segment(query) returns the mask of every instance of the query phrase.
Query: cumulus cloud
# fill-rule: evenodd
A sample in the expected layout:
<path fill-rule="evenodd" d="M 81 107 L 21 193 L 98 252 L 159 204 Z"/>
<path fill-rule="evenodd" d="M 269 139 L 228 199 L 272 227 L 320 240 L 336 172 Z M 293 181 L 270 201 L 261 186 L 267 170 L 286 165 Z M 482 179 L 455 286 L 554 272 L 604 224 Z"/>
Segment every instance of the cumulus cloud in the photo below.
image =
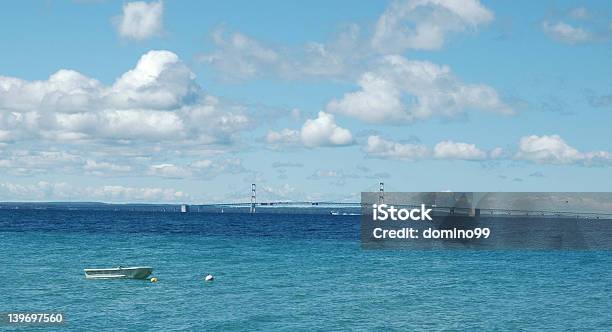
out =
<path fill-rule="evenodd" d="M 595 166 L 612 166 L 612 153 L 605 151 L 598 151 L 582 152 L 569 145 L 559 135 L 541 136 L 534 135 L 522 137 L 516 149 L 508 150 L 497 147 L 487 151 L 478 147 L 474 144 L 447 140 L 438 142 L 431 150 L 423 145 L 397 142 L 381 138 L 380 136 L 371 135 L 362 149 L 368 156 L 383 159 L 414 160 L 426 159 L 479 161 L 496 160 L 521 160 L 544 164 Z"/>
<path fill-rule="evenodd" d="M 460 142 L 456 142 L 449 140 L 438 142 L 432 150 L 421 144 L 403 143 L 385 139 L 377 135 L 373 135 L 368 137 L 364 150 L 368 156 L 384 159 L 411 160 L 417 160 L 433 158 L 437 159 L 454 160 L 472 160 L 477 161 L 492 158 L 499 158 L 503 154 L 501 148 L 495 148 L 488 152 L 479 148 L 474 144 Z"/>
<path fill-rule="evenodd" d="M 582 152 L 569 145 L 558 135 L 542 136 L 532 135 L 523 137 L 520 140 L 518 150 L 515 156 L 518 159 L 526 160 L 542 164 L 578 164 L 588 166 L 601 166 L 612 165 L 612 153 L 605 151 Z"/>
<path fill-rule="evenodd" d="M 477 0 L 460 1 L 448 0 L 409 0 L 405 1 L 394 1 L 379 18 L 376 24 L 374 34 L 371 42 L 373 47 L 383 53 L 399 53 L 407 49 L 414 49 L 431 50 L 440 49 L 444 44 L 448 34 L 461 32 L 475 29 L 479 26 L 489 24 L 494 18 L 494 14 Z"/>
<path fill-rule="evenodd" d="M 307 119 L 302 127 L 300 131 L 289 129 L 284 129 L 280 131 L 269 131 L 266 136 L 266 140 L 269 145 L 274 148 L 280 147 L 297 146 L 301 144 L 307 147 L 342 146 L 353 144 L 354 140 L 350 131 L 337 125 L 333 115 L 325 112 L 319 112 L 317 118 L 313 119 Z"/>
<path fill-rule="evenodd" d="M 125 3 L 121 14 L 113 19 L 118 32 L 122 38 L 137 40 L 142 40 L 161 35 L 163 28 L 163 11 L 164 9 L 162 1 L 152 2 L 148 3 L 143 1 Z"/>
<path fill-rule="evenodd" d="M 375 157 L 387 159 L 416 160 L 426 158 L 429 154 L 428 149 L 424 146 L 419 144 L 399 143 L 384 139 L 379 136 L 374 135 L 368 137 L 367 143 L 363 150 L 369 155 Z"/>
<path fill-rule="evenodd" d="M 12 201 L 21 200 L 50 200 L 83 201 L 122 202 L 145 202 L 149 203 L 168 202 L 182 202 L 191 200 L 189 195 L 181 191 L 171 188 L 149 187 L 129 187 L 117 185 L 93 186 L 77 187 L 64 182 L 51 182 L 41 181 L 34 184 L 27 185 L 4 182 L 0 183 L 0 199 Z"/>
<path fill-rule="evenodd" d="M 207 95 L 195 81 L 195 76 L 176 54 L 166 51 L 150 51 L 142 56 L 134 68 L 117 78 L 113 84 L 107 85 L 72 70 L 63 69 L 40 81 L 30 81 L 0 75 L 0 139 L 7 149 L 0 151 L 0 166 L 7 174 L 22 176 L 47 173 L 52 170 L 66 174 L 82 174 L 100 176 L 145 175 L 171 177 L 171 168 L 163 167 L 150 169 L 151 155 L 160 155 L 166 152 L 192 157 L 207 154 L 213 143 L 219 149 L 227 150 L 226 145 L 236 142 L 241 131 L 251 126 L 252 120 L 246 115 L 243 107 L 225 104 L 213 96 Z M 219 174 L 221 169 L 234 170 L 228 163 L 215 161 L 213 170 L 204 175 L 189 168 L 185 176 L 211 177 Z M 66 151 L 54 150 L 61 143 Z M 176 171 L 174 176 L 182 175 Z"/>
<path fill-rule="evenodd" d="M 353 143 L 353 138 L 350 131 L 337 125 L 333 115 L 323 112 L 319 112 L 317 119 L 307 119 L 301 130 L 300 135 L 301 139 L 305 146 L 309 147 L 326 146 L 341 146 L 348 145 Z"/>
<path fill-rule="evenodd" d="M 98 140 L 106 140 L 185 141 L 194 141 L 203 144 L 228 143 L 234 140 L 238 132 L 250 126 L 250 120 L 239 107 L 225 107 L 215 96 L 206 95 L 195 81 L 195 76 L 176 54 L 168 51 L 154 50 L 143 55 L 133 69 L 123 74 L 111 86 L 105 86 L 97 80 L 85 76 L 75 71 L 62 69 L 50 76 L 48 80 L 28 81 L 12 77 L 0 76 L 0 139 L 7 141 L 16 141 L 33 138 L 40 138 L 50 141 L 59 140 L 72 142 Z"/>
<path fill-rule="evenodd" d="M 328 111 L 353 117 L 367 123 L 384 123 L 399 124 L 436 116 L 448 117 L 453 118 L 465 113 L 466 109 L 478 109 L 490 112 L 509 115 L 514 113 L 513 109 L 501 100 L 496 90 L 486 85 L 464 83 L 453 74 L 448 66 L 441 66 L 425 61 L 413 61 L 397 55 L 385 56 L 375 70 L 369 71 L 362 75 L 358 82 L 360 90 L 347 93 L 340 99 L 330 101 L 327 106 Z M 408 105 L 406 100 L 411 100 Z"/>
<path fill-rule="evenodd" d="M 573 26 L 564 22 L 550 23 L 548 21 L 544 21 L 541 25 L 542 29 L 547 36 L 557 41 L 573 45 L 574 44 L 578 44 L 588 42 L 593 40 L 593 35 L 588 31 L 582 28 Z"/>
<path fill-rule="evenodd" d="M 475 144 L 471 144 L 458 142 L 448 141 L 443 141 L 436 144 L 434 148 L 433 154 L 435 158 L 442 159 L 474 160 L 481 160 L 487 158 L 487 153 L 477 148 Z"/>

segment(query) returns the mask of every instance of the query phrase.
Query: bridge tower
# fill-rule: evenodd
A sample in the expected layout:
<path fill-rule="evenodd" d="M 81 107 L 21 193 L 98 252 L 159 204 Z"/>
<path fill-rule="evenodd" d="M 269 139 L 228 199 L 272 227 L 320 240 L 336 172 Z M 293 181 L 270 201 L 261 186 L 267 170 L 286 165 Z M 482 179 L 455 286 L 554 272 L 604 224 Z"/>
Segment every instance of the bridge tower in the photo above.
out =
<path fill-rule="evenodd" d="M 250 213 L 255 213 L 256 209 L 256 184 L 253 183 L 252 186 L 251 200 Z"/>
<path fill-rule="evenodd" d="M 383 204 L 384 202 L 384 183 L 382 182 L 379 183 L 380 187 L 379 192 L 379 197 L 378 204 Z"/>

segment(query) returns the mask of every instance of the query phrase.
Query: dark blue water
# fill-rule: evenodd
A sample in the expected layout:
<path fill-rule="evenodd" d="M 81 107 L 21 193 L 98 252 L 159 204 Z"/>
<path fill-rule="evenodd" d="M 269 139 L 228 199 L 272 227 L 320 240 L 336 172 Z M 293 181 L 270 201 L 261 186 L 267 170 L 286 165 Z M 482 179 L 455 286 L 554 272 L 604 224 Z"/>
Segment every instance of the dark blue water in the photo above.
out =
<path fill-rule="evenodd" d="M 359 216 L 300 215 L 296 214 L 190 214 L 126 212 L 3 210 L 0 214 L 0 311 L 58 311 L 64 313 L 66 322 L 62 330 L 104 329 L 117 331 L 166 330 L 377 330 L 381 329 L 404 330 L 612 330 L 612 251 L 364 251 L 359 248 Z M 118 265 L 152 265 L 159 283 L 133 280 L 85 280 L 82 268 Z M 203 283 L 206 272 L 216 276 L 214 283 Z M 0 329 L 13 329 L 5 324 Z"/>

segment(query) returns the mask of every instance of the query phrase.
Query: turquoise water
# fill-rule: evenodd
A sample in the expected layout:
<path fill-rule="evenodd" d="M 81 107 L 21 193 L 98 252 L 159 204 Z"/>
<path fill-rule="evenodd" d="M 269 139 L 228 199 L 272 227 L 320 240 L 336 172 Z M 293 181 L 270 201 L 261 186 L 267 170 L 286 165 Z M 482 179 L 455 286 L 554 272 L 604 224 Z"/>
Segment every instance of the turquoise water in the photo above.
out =
<path fill-rule="evenodd" d="M 185 214 L 132 212 L 32 211 L 0 211 L 0 312 L 19 311 L 58 311 L 64 313 L 66 322 L 59 330 L 97 329 L 119 331 L 164 330 L 326 330 L 518 330 L 612 330 L 612 254 L 603 251 L 361 251 L 359 241 L 359 216 L 255 214 Z M 82 268 L 120 265 L 153 265 L 158 283 L 135 280 L 85 280 Z M 203 283 L 206 272 L 216 276 L 214 283 Z M 0 329 L 22 329 L 3 325 Z"/>

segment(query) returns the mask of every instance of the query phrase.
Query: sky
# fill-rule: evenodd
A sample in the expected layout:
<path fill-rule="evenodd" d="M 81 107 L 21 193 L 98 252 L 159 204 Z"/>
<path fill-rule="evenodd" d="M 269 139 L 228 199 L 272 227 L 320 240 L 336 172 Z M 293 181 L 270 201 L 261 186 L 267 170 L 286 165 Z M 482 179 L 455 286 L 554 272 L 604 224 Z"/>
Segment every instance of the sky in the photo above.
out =
<path fill-rule="evenodd" d="M 256 182 L 259 201 L 359 201 L 359 192 L 377 190 L 380 181 L 388 191 L 611 191 L 612 177 L 612 1 L 480 1 L 476 0 L 336 1 L 54 1 L 7 1 L 0 12 L 0 171 L 0 201 L 78 201 L 180 203 L 248 202 L 251 184 Z"/>

